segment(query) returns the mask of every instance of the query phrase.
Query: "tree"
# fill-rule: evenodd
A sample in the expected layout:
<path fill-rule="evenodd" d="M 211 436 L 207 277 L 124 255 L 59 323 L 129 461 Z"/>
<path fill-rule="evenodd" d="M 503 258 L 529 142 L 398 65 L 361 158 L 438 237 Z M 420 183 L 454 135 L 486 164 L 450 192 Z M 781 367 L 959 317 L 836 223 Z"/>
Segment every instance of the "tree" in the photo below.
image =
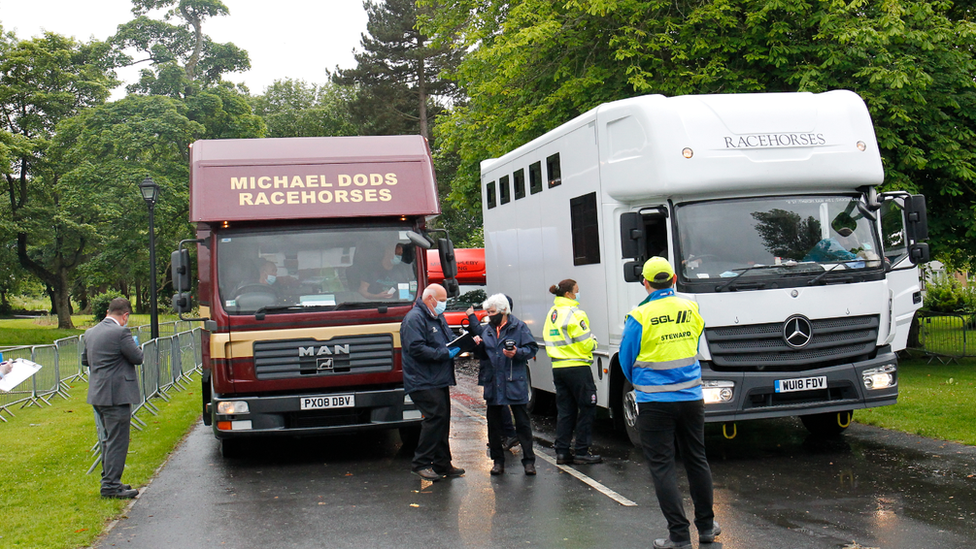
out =
<path fill-rule="evenodd" d="M 863 96 L 873 117 L 885 165 L 886 187 L 926 193 L 929 204 L 933 249 L 937 255 L 957 253 L 976 261 L 976 153 L 970 145 L 976 136 L 973 41 L 976 31 L 967 6 L 917 0 L 826 2 L 809 3 L 797 0 L 764 0 L 695 2 L 652 0 L 618 0 L 550 2 L 542 0 L 421 0 L 427 10 L 421 26 L 438 43 L 455 40 L 469 53 L 452 77 L 469 93 L 470 103 L 454 110 L 441 125 L 447 146 L 459 149 L 463 161 L 450 198 L 472 210 L 479 207 L 479 161 L 507 151 L 604 102 L 647 93 L 667 94 L 853 90 Z"/>
<path fill-rule="evenodd" d="M 134 48 L 146 56 L 138 60 L 121 53 L 119 64 L 128 65 L 149 62 L 151 66 L 141 72 L 141 81 L 128 87 L 129 92 L 178 97 L 193 95 L 197 90 L 218 84 L 225 73 L 249 70 L 250 64 L 247 52 L 230 43 L 214 43 L 202 30 L 204 21 L 209 18 L 229 15 L 229 9 L 219 0 L 132 0 L 135 19 L 120 26 L 117 33 L 111 40 L 119 49 Z M 146 16 L 152 10 L 166 10 L 161 21 Z"/>
<path fill-rule="evenodd" d="M 267 137 L 349 136 L 357 134 L 357 129 L 351 119 L 349 104 L 355 97 L 355 92 L 351 87 L 330 83 L 322 85 L 310 84 L 302 80 L 284 79 L 276 81 L 266 89 L 264 94 L 251 98 L 254 113 L 262 118 L 267 128 Z"/>
<path fill-rule="evenodd" d="M 440 76 L 444 72 L 452 72 L 459 63 L 463 52 L 445 45 L 433 45 L 425 34 L 417 29 L 418 10 L 414 0 L 387 0 L 380 2 L 365 0 L 364 6 L 368 13 L 367 34 L 362 35 L 361 45 L 364 51 L 355 54 L 357 68 L 337 71 L 332 81 L 341 84 L 358 86 L 358 93 L 351 109 L 367 135 L 419 134 L 429 139 L 431 122 L 444 105 L 460 97 L 456 84 Z"/>
<path fill-rule="evenodd" d="M 75 221 L 90 228 L 91 250 L 80 270 L 87 287 L 97 288 L 95 294 L 112 286 L 129 295 L 134 287 L 138 298 L 137 309 L 145 310 L 144 280 L 148 280 L 148 211 L 136 185 L 148 175 L 161 187 L 156 207 L 156 248 L 162 250 L 175 249 L 179 240 L 192 237 L 193 232 L 187 218 L 188 200 L 188 145 L 208 131 L 203 125 L 188 118 L 188 109 L 182 101 L 168 97 L 130 95 L 125 99 L 90 109 L 61 123 L 49 154 L 51 162 L 63 166 L 62 184 L 67 188 L 63 204 L 74 209 Z M 156 265 L 163 270 L 161 280 L 166 280 L 166 261 Z"/>
<path fill-rule="evenodd" d="M 101 42 L 82 43 L 48 32 L 42 37 L 17 42 L 13 35 L 3 34 L 0 61 L 0 124 L 5 150 L 1 167 L 3 174 L 10 217 L 6 219 L 4 228 L 16 235 L 17 258 L 22 267 L 42 281 L 48 289 L 61 328 L 72 328 L 70 304 L 71 275 L 81 262 L 90 244 L 90 231 L 74 217 L 75 211 L 63 201 L 68 190 L 62 183 L 60 167 L 49 162 L 46 156 L 56 124 L 88 107 L 103 103 L 117 82 L 107 66 L 108 46 Z"/>

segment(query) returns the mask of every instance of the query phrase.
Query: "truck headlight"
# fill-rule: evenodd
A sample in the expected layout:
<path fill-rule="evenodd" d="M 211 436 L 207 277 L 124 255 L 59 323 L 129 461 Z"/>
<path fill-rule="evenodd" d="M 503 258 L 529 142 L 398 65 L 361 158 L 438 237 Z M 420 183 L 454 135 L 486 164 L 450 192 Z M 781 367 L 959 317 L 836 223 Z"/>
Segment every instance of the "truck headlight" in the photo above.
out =
<path fill-rule="evenodd" d="M 867 369 L 862 372 L 862 378 L 865 388 L 869 390 L 874 390 L 888 388 L 896 385 L 896 375 L 895 377 L 896 367 L 894 364 L 887 364 L 883 366 Z"/>
<path fill-rule="evenodd" d="M 222 401 L 217 403 L 217 414 L 240 414 L 249 413 L 249 407 L 247 401 Z"/>
<path fill-rule="evenodd" d="M 734 394 L 734 382 L 723 380 L 705 380 L 703 383 L 703 394 L 705 404 L 720 403 L 730 402 L 733 398 Z"/>

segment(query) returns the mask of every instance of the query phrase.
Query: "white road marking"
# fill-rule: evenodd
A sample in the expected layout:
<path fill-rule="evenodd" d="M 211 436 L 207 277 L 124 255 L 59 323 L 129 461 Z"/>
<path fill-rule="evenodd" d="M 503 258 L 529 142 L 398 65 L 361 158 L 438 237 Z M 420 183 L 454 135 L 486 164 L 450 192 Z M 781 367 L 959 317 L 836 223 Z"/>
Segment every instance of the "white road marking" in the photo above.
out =
<path fill-rule="evenodd" d="M 540 458 L 568 474 L 574 477 L 623 506 L 633 507 L 639 504 L 627 498 L 597 481 L 573 468 L 566 465 L 561 465 L 557 464 L 555 459 L 547 454 L 537 450 L 535 455 Z M 473 418 L 478 420 L 482 423 L 486 423 L 487 421 L 485 416 L 458 402 L 453 399 L 452 406 L 460 410 Z"/>

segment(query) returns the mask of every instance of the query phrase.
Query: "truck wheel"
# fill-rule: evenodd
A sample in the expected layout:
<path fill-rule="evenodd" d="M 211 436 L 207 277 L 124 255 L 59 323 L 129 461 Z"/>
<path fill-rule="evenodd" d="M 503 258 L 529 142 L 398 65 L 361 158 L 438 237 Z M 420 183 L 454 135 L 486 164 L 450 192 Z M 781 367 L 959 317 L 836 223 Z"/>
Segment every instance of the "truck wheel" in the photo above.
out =
<path fill-rule="evenodd" d="M 641 447 L 639 432 L 637 428 L 638 407 L 637 406 L 635 392 L 633 386 L 626 378 L 621 386 L 621 393 L 620 398 L 622 413 L 622 420 L 624 429 L 631 443 L 636 447 Z"/>
<path fill-rule="evenodd" d="M 832 437 L 840 435 L 851 423 L 853 412 L 849 410 L 846 411 L 816 414 L 801 416 L 800 418 L 805 427 L 815 436 L 826 437 Z"/>
<path fill-rule="evenodd" d="M 234 459 L 239 458 L 243 454 L 242 447 L 242 440 L 238 439 L 228 439 L 219 439 L 219 450 L 222 457 L 226 459 Z"/>
<path fill-rule="evenodd" d="M 409 426 L 407 427 L 400 427 L 398 430 L 402 445 L 402 449 L 406 451 L 413 451 L 416 447 L 419 441 L 421 430 L 421 426 Z"/>

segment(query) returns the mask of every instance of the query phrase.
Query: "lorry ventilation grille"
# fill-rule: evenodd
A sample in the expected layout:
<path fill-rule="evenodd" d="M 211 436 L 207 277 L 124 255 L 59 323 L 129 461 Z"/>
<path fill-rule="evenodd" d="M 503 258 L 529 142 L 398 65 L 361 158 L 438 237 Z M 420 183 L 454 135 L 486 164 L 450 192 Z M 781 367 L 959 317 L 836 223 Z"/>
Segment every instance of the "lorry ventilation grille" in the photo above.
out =
<path fill-rule="evenodd" d="M 860 316 L 811 320 L 812 337 L 809 343 L 800 349 L 789 347 L 783 337 L 783 322 L 775 323 L 728 327 L 706 328 L 705 333 L 712 358 L 713 369 L 725 371 L 753 371 L 762 370 L 797 371 L 831 365 L 856 357 L 870 355 L 876 348 L 880 322 L 879 315 Z"/>
<path fill-rule="evenodd" d="M 269 380 L 306 376 L 329 376 L 353 374 L 364 374 L 393 371 L 394 363 L 393 335 L 388 333 L 337 337 L 328 340 L 300 339 L 265 341 L 256 341 L 253 345 L 254 360 L 256 377 L 261 380 Z"/>

